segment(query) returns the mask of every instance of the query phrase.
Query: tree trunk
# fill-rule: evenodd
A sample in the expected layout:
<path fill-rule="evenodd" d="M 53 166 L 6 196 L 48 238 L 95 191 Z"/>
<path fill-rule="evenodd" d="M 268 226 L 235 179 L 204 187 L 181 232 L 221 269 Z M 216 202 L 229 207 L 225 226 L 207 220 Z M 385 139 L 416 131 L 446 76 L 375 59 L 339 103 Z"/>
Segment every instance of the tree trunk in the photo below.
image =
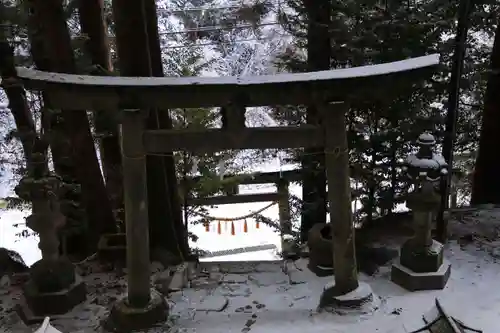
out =
<path fill-rule="evenodd" d="M 114 232 L 116 228 L 109 199 L 107 195 L 96 154 L 95 148 L 87 116 L 85 110 L 75 112 L 63 112 L 55 118 L 62 120 L 51 123 L 58 128 L 53 128 L 53 132 L 61 133 L 63 138 L 67 138 L 70 141 L 57 147 L 62 149 L 63 158 L 69 159 L 81 186 L 82 197 L 86 212 L 87 218 L 88 233 L 85 245 L 88 253 L 95 251 L 99 237 L 104 233 Z M 38 23 L 39 35 L 43 42 L 43 51 L 48 60 L 49 70 L 62 73 L 76 73 L 76 69 L 70 37 L 61 0 L 31 0 L 27 1 L 29 12 L 34 18 L 34 22 Z M 55 148 L 51 145 L 53 154 L 59 154 Z"/>
<path fill-rule="evenodd" d="M 20 141 L 22 145 L 27 167 L 38 167 L 43 170 L 49 169 L 47 165 L 32 165 L 32 156 L 33 148 L 40 139 L 37 134 L 31 111 L 28 105 L 25 92 L 23 88 L 16 79 L 16 73 L 13 48 L 8 43 L 3 34 L 3 30 L 0 29 L 0 72 L 2 80 L 2 84 L 7 97 L 9 101 L 9 108 L 15 121 Z M 39 174 L 35 169 L 35 174 Z"/>
<path fill-rule="evenodd" d="M 500 138 L 500 77 L 498 74 L 500 71 L 500 24 L 498 24 L 495 36 L 491 59 L 490 71 L 485 98 L 483 116 L 479 144 L 479 149 L 474 170 L 471 203 L 475 205 L 480 204 L 500 204 L 500 174 L 498 171 L 500 164 L 500 155 L 496 150 L 497 145 Z"/>
<path fill-rule="evenodd" d="M 44 71 L 50 71 L 50 64 L 47 53 L 45 51 L 46 47 L 44 41 L 43 30 L 40 23 L 42 19 L 33 8 L 33 1 L 25 1 L 25 10 L 28 14 L 28 31 L 30 46 L 30 54 L 37 69 Z M 53 136 L 49 138 L 53 162 L 56 173 L 65 178 L 76 178 L 74 171 L 64 167 L 64 161 L 66 155 L 63 150 L 62 143 L 57 140 L 53 140 Z M 51 109 L 49 96 L 44 92 L 42 92 L 42 97 L 45 110 Z M 48 125 L 50 126 L 51 120 L 41 125 L 45 127 Z M 48 128 L 44 128 L 44 130 L 49 130 Z M 57 125 L 52 127 L 57 128 Z"/>
<path fill-rule="evenodd" d="M 371 172 L 368 178 L 368 197 L 366 210 L 368 223 L 371 224 L 374 219 L 374 212 L 376 212 L 377 206 L 375 195 L 376 195 L 377 185 L 375 178 L 375 171 L 377 156 L 376 146 L 373 137 L 377 135 L 378 131 L 378 116 L 370 114 L 368 117 L 369 124 L 369 128 L 373 131 L 370 139 L 371 145 L 371 159 L 369 165 L 369 169 Z M 373 115 L 374 119 L 371 119 Z"/>
<path fill-rule="evenodd" d="M 100 140 L 101 148 L 101 159 L 103 167 L 103 171 L 106 182 L 106 187 L 114 210 L 117 211 L 123 209 L 123 181 L 121 165 L 121 155 L 117 122 L 110 114 L 113 110 L 101 110 L 95 112 L 95 122 L 96 132 L 102 136 Z M 103 0 L 79 0 L 78 3 L 80 22 L 82 33 L 86 34 L 88 38 L 85 45 L 87 53 L 91 59 L 92 65 L 101 67 L 105 72 L 96 72 L 95 75 L 105 75 L 113 70 L 111 60 L 107 30 L 107 26 L 104 17 L 104 4 Z"/>
<path fill-rule="evenodd" d="M 43 117 L 42 128 L 45 133 L 51 133 L 48 137 L 54 170 L 65 181 L 72 180 L 72 185 L 80 185 L 76 180 L 77 178 L 73 161 L 67 158 L 70 154 L 68 148 L 66 135 L 60 131 L 65 128 L 60 118 L 47 111 L 52 109 L 50 99 L 47 93 L 42 91 L 43 107 L 41 112 Z M 74 204 L 66 207 L 62 206 L 62 211 L 66 218 L 66 224 L 61 231 L 60 236 L 60 253 L 72 257 L 85 257 L 88 255 L 86 247 L 87 242 L 84 235 L 81 231 L 70 235 L 65 235 L 64 231 L 75 226 L 80 227 L 84 227 L 86 222 L 81 217 L 83 203 L 81 197 L 72 196 L 69 192 L 62 197 L 60 198 L 61 202 L 73 202 Z M 50 63 L 47 52 L 45 50 L 46 46 L 44 42 L 43 29 L 41 29 L 41 23 L 42 19 L 37 11 L 33 10 L 33 2 L 24 1 L 25 11 L 28 15 L 27 26 L 28 24 L 28 34 L 30 45 L 30 54 L 37 69 L 45 71 L 50 71 Z"/>
<path fill-rule="evenodd" d="M 141 0 L 113 0 L 112 4 L 115 22 L 116 40 L 120 70 L 121 75 L 125 76 L 146 77 L 152 75 L 151 61 L 145 2 Z M 168 250 L 175 255 L 182 256 L 182 250 L 177 238 L 172 222 L 176 219 L 169 204 L 165 204 L 166 199 L 170 204 L 169 195 L 175 195 L 168 191 L 169 180 L 165 171 L 164 156 L 147 156 L 147 174 L 148 202 L 151 248 L 156 249 L 160 248 Z M 150 110 L 148 119 L 146 123 L 148 127 L 159 123 L 157 110 Z"/>
<path fill-rule="evenodd" d="M 391 215 L 393 214 L 393 211 L 396 206 L 396 201 L 398 181 L 397 172 L 398 165 L 397 156 L 397 137 L 393 134 L 392 134 L 390 146 L 390 167 L 391 189 L 391 205 L 390 209 L 388 213 Z"/>
<path fill-rule="evenodd" d="M 467 47 L 467 40 L 470 17 L 474 5 L 472 0 L 460 0 L 458 14 L 458 21 L 455 39 L 455 48 L 451 70 L 450 83 L 448 91 L 447 111 L 445 127 L 445 134 L 443 139 L 442 150 L 443 157 L 449 166 L 449 173 L 440 178 L 440 193 L 441 197 L 440 204 L 440 208 L 437 213 L 436 220 L 436 240 L 442 243 L 446 243 L 448 236 L 448 221 L 444 216 L 445 210 L 448 209 L 452 173 L 454 156 L 454 143 L 456 135 L 456 127 L 460 96 L 460 86 L 464 64 L 464 60 Z"/>
<path fill-rule="evenodd" d="M 302 195 L 303 205 L 301 213 L 301 241 L 305 243 L 309 231 L 315 223 L 326 223 L 326 204 L 327 200 L 325 167 L 324 152 L 324 147 L 313 147 L 315 148 L 305 149 L 302 161 L 303 182 L 302 185 Z M 331 39 L 329 29 L 331 18 L 331 5 L 329 1 L 305 1 L 308 20 L 307 47 L 308 57 L 307 59 L 308 71 L 313 71 L 326 70 L 330 69 L 331 51 Z M 315 106 L 311 106 L 307 108 L 306 123 L 315 125 L 321 123 L 319 113 Z"/>
<path fill-rule="evenodd" d="M 175 164 L 173 155 L 172 153 L 165 156 L 157 158 L 162 165 L 165 173 L 164 179 L 166 180 L 168 209 L 171 213 L 171 217 L 169 220 L 175 232 L 176 241 L 179 245 L 181 253 L 185 258 L 189 252 L 188 239 L 185 226 L 183 224 L 180 197 L 178 190 L 178 182 L 176 176 Z M 158 29 L 158 24 L 156 8 L 156 2 L 153 0 L 144 0 L 146 23 L 151 64 L 152 76 L 157 77 L 164 77 L 162 57 Z M 151 113 L 156 115 L 156 117 L 151 117 L 148 121 L 148 128 L 161 129 L 172 129 L 172 122 L 169 110 L 156 110 Z M 158 245 L 165 242 L 165 235 L 162 238 L 157 240 Z M 157 237 L 162 235 L 155 235 Z"/>

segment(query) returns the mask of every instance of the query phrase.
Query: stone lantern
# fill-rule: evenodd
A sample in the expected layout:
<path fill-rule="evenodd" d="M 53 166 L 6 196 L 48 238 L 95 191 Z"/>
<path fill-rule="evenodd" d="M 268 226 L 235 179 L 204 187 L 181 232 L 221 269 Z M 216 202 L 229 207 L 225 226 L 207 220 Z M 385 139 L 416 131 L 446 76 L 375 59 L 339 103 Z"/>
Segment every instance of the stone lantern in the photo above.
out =
<path fill-rule="evenodd" d="M 69 189 L 61 182 L 60 178 L 49 171 L 47 167 L 46 154 L 46 143 L 40 140 L 35 143 L 28 165 L 28 175 L 22 178 L 15 190 L 19 197 L 32 203 L 32 214 L 25 220 L 28 227 L 38 233 L 40 239 L 39 245 L 42 255 L 42 259 L 33 264 L 30 269 L 30 277 L 23 289 L 24 302 L 20 305 L 21 315 L 28 323 L 42 321 L 47 316 L 63 314 L 86 299 L 86 288 L 82 280 L 75 272 L 73 264 L 66 259 L 59 256 L 59 246 L 58 231 L 65 223 L 65 217 L 60 211 L 58 198 L 61 193 Z"/>
<path fill-rule="evenodd" d="M 435 138 L 429 133 L 422 133 L 417 140 L 419 148 L 418 152 L 407 159 L 405 168 L 413 181 L 414 189 L 407 197 L 407 207 L 412 210 L 413 218 L 414 236 L 403 244 L 401 249 L 400 262 L 392 266 L 391 280 L 409 290 L 426 290 L 443 289 L 446 284 L 450 274 L 450 264 L 443 259 L 443 245 L 432 239 L 431 233 L 433 217 L 440 207 L 440 197 L 436 189 L 440 179 L 448 173 L 448 166 L 443 157 L 434 152 Z"/>

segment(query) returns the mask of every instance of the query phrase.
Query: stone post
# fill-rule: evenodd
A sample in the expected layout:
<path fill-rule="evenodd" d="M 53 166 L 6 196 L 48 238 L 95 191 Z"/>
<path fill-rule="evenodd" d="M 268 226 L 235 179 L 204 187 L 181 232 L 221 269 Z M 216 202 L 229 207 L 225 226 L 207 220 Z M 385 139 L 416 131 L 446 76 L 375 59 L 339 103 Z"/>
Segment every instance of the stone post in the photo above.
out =
<path fill-rule="evenodd" d="M 368 284 L 358 281 L 358 275 L 355 248 L 355 235 L 352 217 L 349 164 L 349 154 L 346 125 L 346 114 L 349 109 L 346 103 L 324 103 L 318 103 L 318 109 L 321 113 L 325 147 L 325 165 L 328 184 L 329 213 L 331 222 L 333 263 L 335 279 L 326 285 L 320 299 L 319 307 L 329 310 L 341 307 L 358 308 L 373 302 L 377 299 Z"/>
<path fill-rule="evenodd" d="M 30 267 L 30 278 L 23 288 L 24 299 L 19 308 L 21 317 L 29 323 L 43 321 L 45 316 L 64 314 L 86 299 L 86 288 L 82 280 L 75 272 L 73 264 L 68 260 L 59 256 L 59 246 L 58 231 L 65 223 L 65 218 L 60 211 L 58 198 L 69 188 L 61 182 L 59 177 L 49 172 L 46 166 L 46 152 L 47 144 L 44 139 L 35 141 L 30 162 L 28 166 L 28 175 L 22 178 L 15 190 L 19 197 L 32 203 L 32 214 L 26 219 L 28 227 L 37 232 L 40 238 L 39 246 L 43 258 Z"/>
<path fill-rule="evenodd" d="M 107 329 L 118 332 L 127 332 L 146 329 L 167 320 L 169 308 L 163 297 L 158 292 L 151 292 L 152 287 L 150 281 L 151 275 L 149 245 L 149 231 L 146 170 L 146 153 L 143 143 L 143 139 L 145 126 L 146 112 L 136 109 L 126 109 L 122 111 L 121 136 L 121 143 L 124 184 L 126 237 L 127 276 L 128 288 L 127 296 L 116 302 L 105 325 Z"/>
<path fill-rule="evenodd" d="M 417 140 L 419 147 L 418 153 L 409 157 L 407 161 L 407 170 L 410 176 L 414 181 L 414 189 L 407 197 L 407 207 L 413 211 L 414 236 L 402 245 L 399 263 L 393 265 L 391 275 L 392 281 L 411 291 L 420 290 L 426 290 L 443 289 L 446 284 L 450 274 L 450 264 L 443 260 L 443 245 L 433 239 L 431 234 L 433 217 L 440 206 L 440 198 L 436 190 L 436 186 L 440 178 L 448 172 L 448 166 L 442 156 L 434 153 L 435 139 L 430 133 L 422 133 Z"/>

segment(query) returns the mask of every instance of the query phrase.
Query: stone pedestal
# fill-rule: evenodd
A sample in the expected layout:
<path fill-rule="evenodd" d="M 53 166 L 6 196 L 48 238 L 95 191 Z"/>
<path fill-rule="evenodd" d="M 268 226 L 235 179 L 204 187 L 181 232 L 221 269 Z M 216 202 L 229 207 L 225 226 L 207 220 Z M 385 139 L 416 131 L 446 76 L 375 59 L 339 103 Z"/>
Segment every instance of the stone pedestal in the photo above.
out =
<path fill-rule="evenodd" d="M 18 307 L 19 314 L 23 320 L 29 324 L 40 322 L 47 316 L 54 316 L 61 315 L 71 310 L 72 308 L 86 300 L 86 287 L 81 277 L 75 274 L 72 263 L 64 259 L 60 259 L 52 261 L 42 259 L 34 264 L 31 268 L 30 273 L 30 278 L 23 287 L 23 297 Z"/>
<path fill-rule="evenodd" d="M 373 292 L 370 286 L 364 282 L 360 282 L 358 288 L 349 293 L 339 293 L 334 283 L 326 285 L 320 299 L 319 309 L 324 311 L 331 312 L 353 311 L 363 313 L 371 312 L 375 310 L 379 307 L 379 299 Z"/>
<path fill-rule="evenodd" d="M 431 290 L 439 290 L 444 289 L 450 276 L 451 270 L 451 264 L 445 260 L 436 272 L 428 272 L 418 273 L 398 263 L 392 266 L 391 279 L 393 282 L 410 291 Z"/>
<path fill-rule="evenodd" d="M 39 234 L 39 245 L 42 255 L 42 259 L 31 266 L 30 270 L 29 279 L 23 287 L 23 299 L 18 307 L 20 315 L 27 323 L 43 321 L 44 317 L 61 315 L 69 311 L 75 306 L 86 300 L 86 288 L 81 278 L 76 275 L 73 264 L 68 260 L 59 256 L 59 247 L 58 230 L 65 225 L 65 216 L 61 214 L 58 196 L 65 191 L 59 177 L 50 173 L 46 165 L 45 144 L 39 142 L 33 149 L 32 163 L 29 167 L 28 175 L 22 178 L 15 191 L 21 198 L 32 201 L 32 213 L 26 220 L 26 225 Z"/>
<path fill-rule="evenodd" d="M 401 286 L 410 291 L 443 289 L 448 281 L 451 270 L 451 265 L 443 260 L 443 245 L 431 238 L 431 232 L 432 212 L 435 211 L 439 202 L 439 198 L 435 192 L 431 182 L 425 181 L 420 189 L 410 195 L 407 205 L 413 212 L 415 235 L 402 246 L 401 250 L 399 263 L 393 265 L 391 273 L 391 280 Z"/>
<path fill-rule="evenodd" d="M 168 319 L 169 311 L 168 305 L 161 294 L 153 291 L 148 305 L 142 308 L 134 308 L 129 305 L 127 297 L 124 298 L 114 304 L 109 316 L 104 323 L 105 329 L 112 332 L 119 332 L 124 333 L 151 328 L 153 326 L 164 322 Z"/>
<path fill-rule="evenodd" d="M 391 280 L 401 286 L 410 291 L 427 290 L 436 290 L 444 288 L 449 278 L 451 270 L 451 265 L 443 259 L 443 246 L 438 242 L 433 240 L 429 247 L 421 248 L 413 247 L 412 240 L 408 240 L 403 246 L 401 250 L 400 262 L 393 265 L 391 273 Z"/>

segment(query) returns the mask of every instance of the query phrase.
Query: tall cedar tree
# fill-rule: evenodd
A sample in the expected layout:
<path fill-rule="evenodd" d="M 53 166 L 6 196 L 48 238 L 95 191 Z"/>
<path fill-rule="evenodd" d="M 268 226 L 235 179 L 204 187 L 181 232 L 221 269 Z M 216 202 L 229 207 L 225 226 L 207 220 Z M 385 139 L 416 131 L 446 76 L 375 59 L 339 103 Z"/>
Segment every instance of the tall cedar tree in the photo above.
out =
<path fill-rule="evenodd" d="M 83 254 L 95 251 L 100 234 L 116 231 L 116 227 L 109 199 L 106 190 L 98 161 L 86 111 L 66 112 L 62 110 L 61 114 L 56 116 L 51 124 L 51 134 L 62 135 L 58 140 L 51 140 L 50 145 L 56 171 L 59 167 L 67 171 L 69 170 L 61 166 L 66 164 L 65 160 L 70 160 L 75 177 L 81 185 L 82 198 L 86 212 L 88 232 L 86 239 L 79 242 Z M 65 14 L 61 0 L 29 0 L 25 2 L 29 16 L 31 41 L 32 45 L 31 49 L 35 63 L 39 69 L 62 73 L 76 73 L 77 71 Z M 45 99 L 45 107 L 50 106 L 50 99 Z"/>
<path fill-rule="evenodd" d="M 179 248 L 184 257 L 189 254 L 189 250 L 188 239 L 185 228 L 183 225 L 180 198 L 176 176 L 174 156 L 171 153 L 159 158 L 165 174 L 164 179 L 166 180 L 167 200 L 168 209 L 171 215 L 170 220 L 173 230 L 168 232 L 173 232 L 175 236 L 175 243 L 179 244 Z M 163 77 L 164 75 L 160 40 L 158 29 L 158 20 L 155 0 L 144 0 L 146 23 L 151 64 L 152 77 Z M 170 116 L 170 110 L 155 110 L 155 117 L 147 124 L 156 129 L 172 129 L 172 120 Z M 162 243 L 162 237 L 157 241 Z"/>
<path fill-rule="evenodd" d="M 496 204 L 500 204 L 500 174 L 498 167 L 500 164 L 500 156 L 495 148 L 498 142 L 500 131 L 500 77 L 498 74 L 500 71 L 500 24 L 497 23 L 497 27 L 491 57 L 491 64 L 484 103 L 483 120 L 480 134 L 479 149 L 474 172 L 472 189 L 471 204 L 486 204 L 491 203 Z"/>
<path fill-rule="evenodd" d="M 82 33 L 86 35 L 87 38 L 84 45 L 86 53 L 92 64 L 93 71 L 92 74 L 99 75 L 109 75 L 113 70 L 110 53 L 106 22 L 104 18 L 104 0 L 78 0 L 78 9 Z M 123 181 L 121 167 L 121 155 L 117 122 L 109 113 L 114 111 L 106 110 L 98 110 L 94 112 L 95 118 L 95 132 L 101 135 L 100 141 L 101 149 L 101 157 L 103 168 L 103 172 L 106 182 L 106 187 L 112 203 L 112 206 L 115 211 L 123 207 Z"/>
<path fill-rule="evenodd" d="M 152 70 L 145 2 L 141 0 L 113 0 L 112 2 L 115 25 L 119 69 L 121 75 L 126 76 L 144 77 L 152 76 Z M 159 248 L 168 250 L 172 253 L 181 257 L 187 255 L 186 251 L 177 238 L 177 233 L 174 224 L 181 223 L 180 207 L 173 208 L 171 195 L 177 195 L 169 192 L 169 183 L 177 184 L 175 177 L 168 177 L 165 166 L 165 156 L 147 156 L 147 173 L 148 205 L 150 229 L 150 245 L 153 250 Z M 157 110 L 150 110 L 146 124 L 148 128 L 159 129 L 158 114 Z M 148 10 L 150 17 L 152 11 Z"/>

